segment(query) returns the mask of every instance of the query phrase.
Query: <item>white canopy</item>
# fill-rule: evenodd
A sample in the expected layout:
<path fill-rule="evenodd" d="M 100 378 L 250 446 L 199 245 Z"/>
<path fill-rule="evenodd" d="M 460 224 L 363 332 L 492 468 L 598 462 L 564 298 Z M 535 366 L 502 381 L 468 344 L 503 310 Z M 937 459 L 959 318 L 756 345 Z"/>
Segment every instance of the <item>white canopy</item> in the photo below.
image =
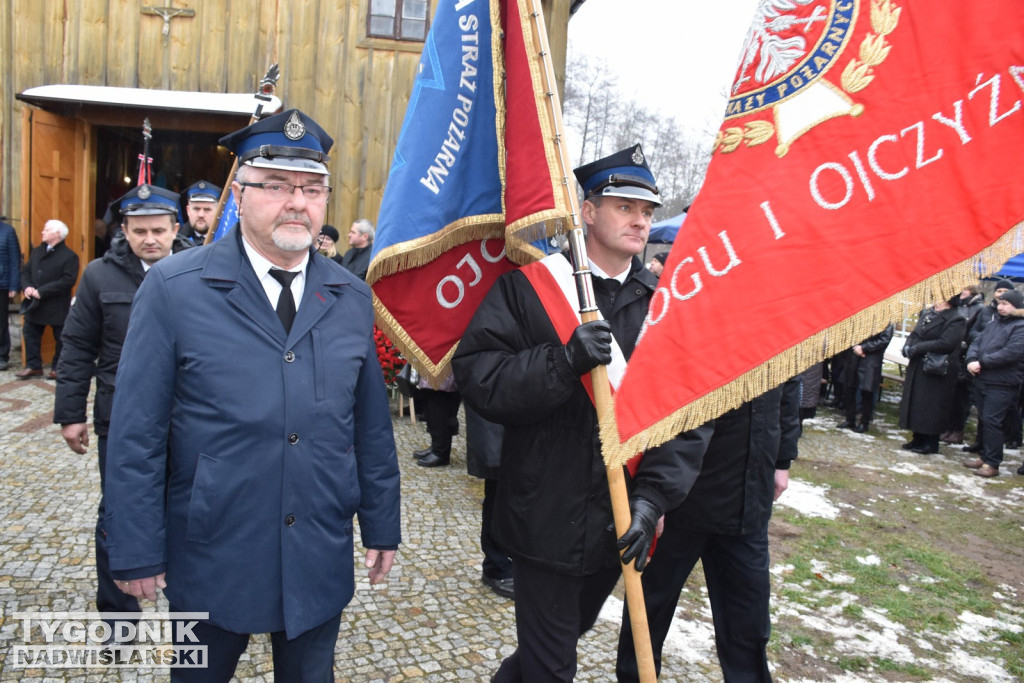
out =
<path fill-rule="evenodd" d="M 219 93 L 79 85 L 46 85 L 27 89 L 18 95 L 18 99 L 35 104 L 51 102 L 79 103 L 149 109 L 165 109 L 226 114 L 251 115 L 256 107 L 253 93 Z M 275 113 L 283 105 L 278 97 L 272 96 L 264 108 L 264 114 Z"/>

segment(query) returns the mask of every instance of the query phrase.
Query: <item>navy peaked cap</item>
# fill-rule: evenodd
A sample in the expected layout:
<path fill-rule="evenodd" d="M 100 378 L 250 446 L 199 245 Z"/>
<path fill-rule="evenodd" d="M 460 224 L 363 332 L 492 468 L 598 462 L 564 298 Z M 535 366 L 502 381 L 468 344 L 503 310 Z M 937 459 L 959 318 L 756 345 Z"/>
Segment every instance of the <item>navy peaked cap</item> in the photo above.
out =
<path fill-rule="evenodd" d="M 648 166 L 640 143 L 630 147 L 603 158 L 574 169 L 574 174 L 583 190 L 584 198 L 595 196 L 613 196 L 647 200 L 659 206 L 663 204 L 653 174 Z"/>
<path fill-rule="evenodd" d="M 263 119 L 220 139 L 220 143 L 236 154 L 239 162 L 256 167 L 330 175 L 326 165 L 329 160 L 328 153 L 334 141 L 316 121 L 295 108 Z"/>
<path fill-rule="evenodd" d="M 186 201 L 205 202 L 216 202 L 220 200 L 221 188 L 205 180 L 199 180 L 187 188 L 183 193 L 185 197 Z"/>
<path fill-rule="evenodd" d="M 177 216 L 180 198 L 179 194 L 155 185 L 143 184 L 130 190 L 112 203 L 110 208 L 112 212 L 119 212 L 122 217 L 132 215 L 150 215 L 169 214 Z"/>

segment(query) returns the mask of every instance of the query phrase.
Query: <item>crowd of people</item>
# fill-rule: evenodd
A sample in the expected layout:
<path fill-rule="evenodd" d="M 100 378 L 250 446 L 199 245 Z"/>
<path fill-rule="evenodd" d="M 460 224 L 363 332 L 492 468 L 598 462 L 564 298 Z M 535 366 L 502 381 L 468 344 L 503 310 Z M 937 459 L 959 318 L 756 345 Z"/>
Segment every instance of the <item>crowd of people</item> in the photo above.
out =
<path fill-rule="evenodd" d="M 24 270 L 1 269 L 11 297 L 24 290 L 26 364 L 19 379 L 43 376 L 38 340 L 48 324 L 59 342 L 50 374 L 57 382 L 54 416 L 70 449 L 88 452 L 87 400 L 95 377 L 94 425 L 102 489 L 96 527 L 97 609 L 108 617 L 113 648 L 122 623 L 163 590 L 173 613 L 207 612 L 209 616 L 189 632 L 209 649 L 207 669 L 172 669 L 174 681 L 229 681 L 252 633 L 270 633 L 276 677 L 290 681 L 331 681 L 342 613 L 354 593 L 352 518 L 357 516 L 370 583 L 386 579 L 401 541 L 399 470 L 386 388 L 376 358 L 371 289 L 364 283 L 374 232 L 369 220 L 352 223 L 347 254 L 337 256 L 338 229 L 325 223 L 332 137 L 303 112 L 292 109 L 252 124 L 220 140 L 240 161 L 230 187 L 239 208 L 239 224 L 218 242 L 207 241 L 220 188 L 201 180 L 186 191 L 187 230 L 178 230 L 179 194 L 149 184 L 134 188 L 111 206 L 121 225 L 103 256 L 87 265 L 71 306 L 79 261 L 63 243 L 68 227 L 49 221 Z M 469 474 L 485 480 L 481 522 L 482 581 L 497 594 L 514 600 L 517 647 L 497 668 L 493 681 L 572 681 L 579 637 L 592 627 L 626 564 L 640 570 L 656 670 L 681 591 L 699 559 L 705 570 L 720 665 L 727 681 L 769 681 L 770 592 L 768 526 L 774 501 L 786 491 L 797 448 L 808 376 L 814 388 L 819 367 L 645 453 L 628 475 L 629 526 L 616 532 L 592 398 L 583 379 L 597 366 L 621 367 L 634 351 L 666 254 L 640 262 L 654 210 L 663 201 L 640 144 L 574 169 L 585 198 L 580 209 L 599 319 L 583 323 L 555 283 L 572 282 L 572 265 L 560 253 L 501 276 L 476 311 L 452 359 L 453 375 L 446 386 L 418 386 L 431 444 L 413 455 L 419 467 L 449 466 L 460 403 L 465 405 Z M 1002 281 L 992 306 L 981 306 L 977 287 L 925 309 L 903 348 L 908 364 L 899 424 L 914 435 L 904 447 L 925 455 L 960 437 L 972 402 L 981 417 L 975 458 L 963 463 L 981 477 L 998 475 L 1009 415 L 1020 429 L 1019 396 L 1024 375 L 1024 297 Z M 863 433 L 872 428 L 884 354 L 894 332 L 891 325 L 832 360 L 829 368 L 847 419 L 839 426 Z M 618 681 L 640 680 L 642 670 L 626 606 L 615 668 Z M 248 373 L 236 371 L 238 349 L 244 349 Z M 656 540 L 659 561 L 648 564 Z"/>
<path fill-rule="evenodd" d="M 947 300 L 938 300 L 918 313 L 916 325 L 902 343 L 901 352 L 906 361 L 897 425 L 912 435 L 902 448 L 921 455 L 938 454 L 940 443 L 963 445 L 965 430 L 972 408 L 977 412 L 977 428 L 974 442 L 963 446 L 964 453 L 975 454 L 962 462 L 978 476 L 988 478 L 998 476 L 1005 449 L 1020 449 L 1024 415 L 1024 296 L 1009 279 L 995 282 L 992 301 L 986 305 L 980 285 L 971 284 Z M 820 381 L 830 385 L 834 396 L 830 405 L 845 412 L 846 418 L 837 427 L 861 433 L 868 431 L 880 390 L 884 354 L 894 336 L 892 325 L 829 360 L 827 381 L 820 366 L 805 373 L 807 393 Z M 1024 476 L 1024 463 L 1016 471 Z"/>

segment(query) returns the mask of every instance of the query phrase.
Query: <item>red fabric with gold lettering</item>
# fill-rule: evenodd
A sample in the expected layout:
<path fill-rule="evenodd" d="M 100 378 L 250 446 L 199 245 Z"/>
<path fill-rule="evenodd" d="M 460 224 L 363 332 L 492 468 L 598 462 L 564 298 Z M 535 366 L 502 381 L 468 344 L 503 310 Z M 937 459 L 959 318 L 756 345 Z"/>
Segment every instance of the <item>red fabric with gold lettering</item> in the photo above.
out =
<path fill-rule="evenodd" d="M 661 422 L 658 441 L 664 441 L 669 418 L 673 427 L 687 424 L 684 407 L 717 391 L 728 400 L 772 359 L 817 334 L 838 327 L 855 315 L 997 246 L 1024 216 L 1024 3 L 1014 0 L 938 4 L 921 0 L 898 0 L 883 3 L 815 2 L 774 25 L 765 16 L 750 62 L 741 66 L 729 117 L 723 124 L 705 183 L 668 258 L 642 340 L 633 354 L 615 400 L 619 440 L 643 434 Z M 766 55 L 797 48 L 805 36 L 805 62 L 774 81 L 757 82 L 775 65 Z M 966 283 L 950 281 L 940 285 L 947 296 Z M 994 272 L 999 265 L 980 258 L 981 272 Z M 815 362 L 811 357 L 794 361 L 803 368 Z"/>

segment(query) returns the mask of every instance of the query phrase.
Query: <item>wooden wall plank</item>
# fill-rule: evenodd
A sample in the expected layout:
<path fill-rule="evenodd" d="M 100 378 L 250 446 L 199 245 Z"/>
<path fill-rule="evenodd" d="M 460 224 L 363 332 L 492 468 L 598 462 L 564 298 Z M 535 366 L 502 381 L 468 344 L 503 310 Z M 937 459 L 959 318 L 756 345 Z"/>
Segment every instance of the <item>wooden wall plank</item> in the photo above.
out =
<path fill-rule="evenodd" d="M 228 62 L 227 41 L 229 9 L 228 0 L 205 0 L 200 4 L 196 3 L 196 10 L 193 60 L 197 67 L 196 89 L 205 92 L 221 92 L 226 90 Z"/>
<path fill-rule="evenodd" d="M 76 37 L 76 44 L 70 46 L 78 53 L 78 64 L 73 82 L 89 85 L 104 85 L 106 81 L 107 65 L 107 41 L 96 38 L 104 35 L 108 24 L 107 5 L 95 0 L 79 0 L 76 4 L 73 21 L 79 28 Z"/>
<path fill-rule="evenodd" d="M 104 85 L 126 87 L 140 87 L 138 75 L 138 59 L 140 3 L 129 0 L 108 0 L 107 51 L 107 78 Z"/>

